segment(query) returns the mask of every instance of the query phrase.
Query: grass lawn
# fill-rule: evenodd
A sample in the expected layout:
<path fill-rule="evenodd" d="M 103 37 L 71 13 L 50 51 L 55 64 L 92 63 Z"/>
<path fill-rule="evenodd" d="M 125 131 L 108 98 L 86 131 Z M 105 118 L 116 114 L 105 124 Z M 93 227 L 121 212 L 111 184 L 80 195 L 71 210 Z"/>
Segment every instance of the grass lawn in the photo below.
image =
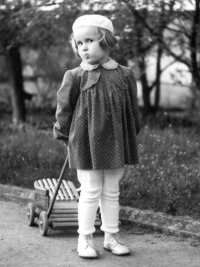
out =
<path fill-rule="evenodd" d="M 138 166 L 129 166 L 127 170 L 127 174 L 121 185 L 121 203 L 125 205 L 166 212 L 173 215 L 188 215 L 196 218 L 200 218 L 200 136 L 189 129 L 181 129 L 178 133 L 171 128 L 163 130 L 153 129 L 144 126 L 139 136 L 139 141 L 140 163 Z"/>
<path fill-rule="evenodd" d="M 159 127 L 153 127 L 146 124 L 142 128 L 138 138 L 138 142 L 140 158 L 140 164 L 136 166 L 130 166 L 126 168 L 126 174 L 121 181 L 120 186 L 121 193 L 120 200 L 121 204 L 143 209 L 152 209 L 156 211 L 162 211 L 174 215 L 187 215 L 196 218 L 200 218 L 200 136 L 194 127 L 177 127 L 169 126 L 162 129 Z M 25 129 L 13 129 L 5 122 L 1 120 L 0 127 L 0 144 L 1 148 L 0 153 L 0 183 L 32 188 L 35 180 L 43 178 L 57 178 L 61 170 L 67 152 L 66 148 L 61 141 L 54 140 L 52 134 L 52 118 L 49 122 L 47 119 L 47 127 L 43 127 L 45 130 L 38 129 L 38 125 L 33 126 L 27 125 Z M 68 170 L 67 175 L 68 179 L 73 181 L 77 187 L 78 185 L 75 170 Z"/>

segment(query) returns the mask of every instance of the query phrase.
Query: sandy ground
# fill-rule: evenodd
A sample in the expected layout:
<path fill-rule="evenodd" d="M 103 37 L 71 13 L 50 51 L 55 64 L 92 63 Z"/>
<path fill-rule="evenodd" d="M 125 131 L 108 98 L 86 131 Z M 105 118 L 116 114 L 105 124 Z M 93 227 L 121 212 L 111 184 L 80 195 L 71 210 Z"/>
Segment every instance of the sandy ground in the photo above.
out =
<path fill-rule="evenodd" d="M 130 256 L 122 257 L 115 256 L 108 252 L 104 251 L 102 247 L 103 237 L 101 233 L 94 235 L 95 242 L 99 255 L 99 259 L 95 260 L 87 260 L 79 258 L 76 253 L 77 237 L 77 232 L 51 231 L 46 238 L 40 235 L 38 227 L 31 227 L 27 226 L 26 211 L 27 207 L 16 203 L 0 201 L 0 266 L 3 267 L 36 267 L 65 267 L 92 266 L 115 267 L 119 266 L 152 267 L 200 267 L 200 241 L 193 239 L 185 239 L 180 237 L 168 236 L 148 230 L 143 230 L 135 227 L 125 226 L 121 227 L 121 234 L 124 242 L 128 245 L 132 252 Z"/>

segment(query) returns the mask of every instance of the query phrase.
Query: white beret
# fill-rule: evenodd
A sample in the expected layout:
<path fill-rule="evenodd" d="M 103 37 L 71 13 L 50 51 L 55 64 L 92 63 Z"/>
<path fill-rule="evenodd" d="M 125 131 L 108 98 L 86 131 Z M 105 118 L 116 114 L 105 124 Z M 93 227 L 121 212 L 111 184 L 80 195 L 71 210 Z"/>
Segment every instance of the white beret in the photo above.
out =
<path fill-rule="evenodd" d="M 77 18 L 74 23 L 72 27 L 73 32 L 78 28 L 85 26 L 94 26 L 103 28 L 108 30 L 112 32 L 112 33 L 114 32 L 114 28 L 112 22 L 107 17 L 99 15 L 93 14 L 91 15 L 85 15 Z"/>

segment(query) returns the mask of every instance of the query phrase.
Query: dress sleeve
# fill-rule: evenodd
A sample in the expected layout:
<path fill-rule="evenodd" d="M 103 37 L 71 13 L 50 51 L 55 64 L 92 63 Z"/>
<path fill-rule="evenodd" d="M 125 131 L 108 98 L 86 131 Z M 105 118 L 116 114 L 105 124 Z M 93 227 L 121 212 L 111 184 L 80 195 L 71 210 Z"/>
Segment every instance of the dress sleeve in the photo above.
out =
<path fill-rule="evenodd" d="M 132 68 L 129 68 L 130 71 L 129 74 L 128 78 L 129 90 L 130 95 L 132 104 L 132 108 L 134 119 L 135 119 L 136 133 L 137 135 L 140 131 L 140 127 L 139 110 L 138 104 L 137 91 L 137 87 L 136 80 L 134 72 Z"/>
<path fill-rule="evenodd" d="M 80 94 L 79 85 L 75 80 L 76 76 L 72 71 L 67 71 L 64 76 L 62 84 L 60 88 L 57 93 L 57 103 L 56 116 L 56 120 L 57 120 L 54 126 L 53 131 L 54 138 L 61 140 L 63 140 L 67 145 L 68 143 L 69 133 L 73 115 L 79 95 Z"/>

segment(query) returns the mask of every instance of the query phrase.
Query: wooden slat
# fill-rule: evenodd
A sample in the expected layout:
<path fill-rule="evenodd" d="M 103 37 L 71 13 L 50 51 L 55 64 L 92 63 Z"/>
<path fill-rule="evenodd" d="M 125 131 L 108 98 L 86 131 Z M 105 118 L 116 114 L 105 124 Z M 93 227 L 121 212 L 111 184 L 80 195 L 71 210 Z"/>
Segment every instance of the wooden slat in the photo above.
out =
<path fill-rule="evenodd" d="M 61 190 L 61 187 L 60 189 L 59 187 L 58 194 L 61 200 L 64 200 L 65 198 Z M 52 180 L 52 181 L 55 187 L 56 189 L 57 187 L 58 183 L 54 177 Z"/>
<path fill-rule="evenodd" d="M 55 227 L 58 226 L 56 227 L 61 226 L 78 226 L 78 222 L 52 222 L 54 228 Z M 99 221 L 97 222 L 95 222 L 95 226 L 97 226 L 101 225 L 101 222 Z"/>
<path fill-rule="evenodd" d="M 45 187 L 41 180 L 38 180 L 38 183 L 41 188 L 45 188 Z"/>
<path fill-rule="evenodd" d="M 63 180 L 60 186 L 56 200 L 75 200 L 75 198 L 78 202 L 79 196 L 77 190 L 74 185 L 73 182 Z M 46 178 L 48 179 L 43 179 L 35 181 L 34 184 L 35 188 L 44 188 L 49 190 L 49 194 L 51 199 L 52 199 L 55 192 L 58 181 L 54 178 L 50 179 L 51 178 Z"/>
<path fill-rule="evenodd" d="M 55 193 L 55 188 L 54 184 L 53 184 L 51 179 L 49 178 L 46 179 L 46 180 L 53 193 Z"/>
<path fill-rule="evenodd" d="M 78 202 L 74 201 L 70 201 L 70 200 L 68 201 L 56 201 L 54 204 L 53 210 L 54 209 L 78 209 Z"/>
<path fill-rule="evenodd" d="M 56 230 L 57 228 L 58 230 L 62 228 L 67 229 L 69 227 L 73 227 L 74 226 L 78 227 L 78 222 L 64 222 L 66 223 L 60 222 L 61 223 L 55 222 L 57 223 L 52 223 L 52 228 Z"/>
<path fill-rule="evenodd" d="M 52 214 L 77 214 L 78 212 L 78 210 L 76 209 L 69 209 L 67 210 L 52 210 Z"/>
<path fill-rule="evenodd" d="M 71 213 L 67 214 L 66 213 L 62 214 L 51 214 L 51 219 L 54 221 L 56 219 L 60 220 L 59 219 L 65 220 L 67 221 L 68 219 L 72 219 L 72 217 L 74 221 L 74 219 L 78 220 L 78 213 Z M 98 216 L 97 214 L 95 221 L 100 221 L 99 217 Z"/>
<path fill-rule="evenodd" d="M 78 221 L 78 214 L 67 214 L 67 216 L 62 216 L 61 214 L 57 215 L 57 213 L 55 216 L 55 213 L 53 217 L 52 214 L 50 218 L 52 218 L 50 219 L 54 221 L 56 219 L 62 219 L 66 221 L 69 221 L 67 220 L 73 218 L 73 219 L 77 221 Z"/>
<path fill-rule="evenodd" d="M 79 199 L 79 195 L 76 188 L 75 188 L 74 184 L 70 181 L 68 181 L 68 184 L 71 189 L 71 190 L 73 193 L 74 197 L 78 200 Z"/>
<path fill-rule="evenodd" d="M 48 182 L 50 188 L 52 189 L 54 195 L 55 193 L 55 187 L 51 179 L 49 178 L 47 178 L 47 182 Z M 60 198 L 58 194 L 56 197 L 56 200 L 59 200 Z"/>
<path fill-rule="evenodd" d="M 35 180 L 34 185 L 35 189 L 36 187 L 40 188 L 40 186 L 37 180 L 36 182 Z"/>
<path fill-rule="evenodd" d="M 70 222 L 66 223 L 60 222 L 62 223 L 54 223 L 55 227 L 57 225 L 58 227 L 58 225 L 62 226 L 69 225 L 70 226 L 71 224 L 71 226 L 75 225 L 78 226 L 78 222 Z"/>
<path fill-rule="evenodd" d="M 63 180 L 60 186 L 60 189 L 63 195 L 65 201 L 66 200 L 70 200 L 70 198 L 67 192 L 64 187 L 63 182 Z"/>
<path fill-rule="evenodd" d="M 52 218 L 52 222 L 77 222 L 78 220 L 78 218 L 70 217 L 72 218 Z"/>
<path fill-rule="evenodd" d="M 51 228 L 55 230 L 60 230 L 77 229 L 78 227 L 78 222 L 52 222 Z M 101 224 L 101 222 L 99 221 L 97 222 L 95 222 L 95 226 L 98 230 L 100 228 Z"/>
<path fill-rule="evenodd" d="M 72 201 L 73 200 L 75 199 L 73 195 L 67 182 L 68 181 L 63 180 L 63 183 Z"/>
<path fill-rule="evenodd" d="M 42 180 L 45 186 L 45 189 L 46 187 L 49 191 L 50 198 L 53 198 L 53 194 L 52 190 L 46 180 L 47 179 L 44 179 Z"/>
<path fill-rule="evenodd" d="M 51 217 L 54 218 L 58 217 L 63 218 L 67 218 L 74 217 L 78 218 L 78 213 L 55 213 L 51 214 Z M 100 220 L 98 215 L 96 215 L 96 219 L 94 220 Z"/>
<path fill-rule="evenodd" d="M 66 200 L 70 200 L 70 197 L 67 191 L 64 186 L 64 185 L 62 180 L 61 187 L 61 188 Z"/>
<path fill-rule="evenodd" d="M 63 218 L 69 218 L 73 217 L 76 218 L 74 217 L 78 218 L 78 213 L 70 213 L 68 214 L 65 213 L 61 214 L 51 214 L 51 218 L 58 218 L 56 217 Z"/>

